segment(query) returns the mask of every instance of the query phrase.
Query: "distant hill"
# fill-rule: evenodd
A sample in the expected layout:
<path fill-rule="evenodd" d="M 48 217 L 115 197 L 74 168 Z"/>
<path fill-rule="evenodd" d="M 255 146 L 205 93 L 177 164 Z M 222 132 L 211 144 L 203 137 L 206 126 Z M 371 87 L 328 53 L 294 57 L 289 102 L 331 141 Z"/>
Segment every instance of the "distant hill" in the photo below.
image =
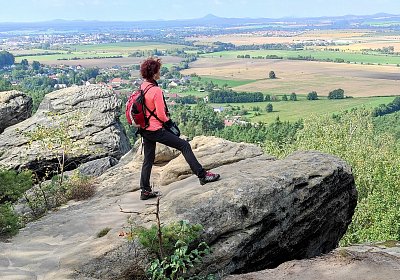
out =
<path fill-rule="evenodd" d="M 0 23 L 0 32 L 18 32 L 23 31 L 28 32 L 49 31 L 73 31 L 80 32 L 89 31 L 94 32 L 99 31 L 103 32 L 110 31 L 128 31 L 134 29 L 147 29 L 183 28 L 192 27 L 225 28 L 239 26 L 247 26 L 264 25 L 273 28 L 279 27 L 284 28 L 295 28 L 294 25 L 305 24 L 309 26 L 324 26 L 324 28 L 369 28 L 388 27 L 384 24 L 389 24 L 391 28 L 400 29 L 400 15 L 395 15 L 382 13 L 371 15 L 350 15 L 331 17 L 285 18 L 224 18 L 209 14 L 201 18 L 177 20 L 165 20 L 127 21 L 104 21 L 66 20 L 59 19 L 51 21 L 38 22 L 6 23 Z"/>

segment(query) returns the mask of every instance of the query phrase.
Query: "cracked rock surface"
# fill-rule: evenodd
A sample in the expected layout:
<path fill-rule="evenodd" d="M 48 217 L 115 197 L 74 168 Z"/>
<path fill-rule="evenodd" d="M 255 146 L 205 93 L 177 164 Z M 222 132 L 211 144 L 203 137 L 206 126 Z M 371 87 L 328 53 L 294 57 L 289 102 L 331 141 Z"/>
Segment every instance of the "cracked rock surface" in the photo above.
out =
<path fill-rule="evenodd" d="M 39 126 L 49 127 L 58 125 L 59 120 L 66 120 L 74 118 L 74 125 L 80 129 L 80 133 L 74 133 L 74 127 L 69 127 L 71 140 L 76 144 L 89 143 L 87 151 L 78 152 L 68 158 L 66 165 L 70 170 L 76 168 L 79 164 L 101 158 L 112 157 L 118 159 L 130 150 L 130 145 L 119 119 L 121 104 L 116 95 L 108 88 L 96 85 L 76 86 L 52 92 L 46 95 L 35 115 L 6 129 L 0 136 L 0 165 L 10 169 L 15 169 L 27 167 L 39 173 L 44 173 L 49 166 L 54 168 L 57 163 L 57 156 L 44 149 L 36 140 L 31 144 L 25 134 Z"/>
<path fill-rule="evenodd" d="M 14 90 L 10 91 L 0 92 L 0 133 L 2 133 L 6 128 L 16 124 L 23 121 L 31 116 L 32 108 L 32 98 L 28 96 L 22 92 Z"/>

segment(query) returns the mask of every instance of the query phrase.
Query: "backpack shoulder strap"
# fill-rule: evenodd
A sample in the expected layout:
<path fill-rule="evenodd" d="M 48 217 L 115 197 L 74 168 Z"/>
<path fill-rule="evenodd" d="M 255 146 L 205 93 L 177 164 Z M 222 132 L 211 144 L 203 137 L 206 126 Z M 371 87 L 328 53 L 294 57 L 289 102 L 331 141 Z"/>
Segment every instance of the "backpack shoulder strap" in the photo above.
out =
<path fill-rule="evenodd" d="M 143 95 L 147 93 L 148 90 L 151 90 L 149 89 L 155 86 L 154 84 L 149 84 L 148 87 L 147 85 L 143 91 Z M 141 90 L 141 87 L 140 88 Z"/>
<path fill-rule="evenodd" d="M 159 119 L 155 113 L 155 108 L 152 112 L 145 104 L 145 102 L 143 102 L 143 109 L 147 110 L 150 114 L 150 117 L 146 118 L 146 115 L 145 117 L 147 120 L 152 116 L 156 118 L 156 119 L 162 123 L 165 123 Z M 146 87 L 143 91 L 143 96 L 145 95 L 150 88 L 155 87 L 155 85 L 151 83 L 151 84 Z M 165 105 L 166 106 L 164 95 L 163 96 L 163 97 Z"/>

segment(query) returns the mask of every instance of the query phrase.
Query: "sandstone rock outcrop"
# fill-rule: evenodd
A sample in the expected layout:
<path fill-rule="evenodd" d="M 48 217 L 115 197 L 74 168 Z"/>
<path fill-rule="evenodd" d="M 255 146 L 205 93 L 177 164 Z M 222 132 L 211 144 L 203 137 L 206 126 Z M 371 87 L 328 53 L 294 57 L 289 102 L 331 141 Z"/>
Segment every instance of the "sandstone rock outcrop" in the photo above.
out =
<path fill-rule="evenodd" d="M 94 85 L 73 87 L 52 92 L 46 95 L 35 115 L 20 123 L 11 127 L 0 135 L 0 166 L 16 169 L 26 167 L 43 174 L 48 166 L 54 166 L 57 162 L 57 156 L 46 150 L 36 142 L 30 143 L 25 134 L 39 126 L 49 127 L 59 125 L 56 120 L 65 120 L 69 118 L 76 118 L 76 126 L 80 128 L 75 132 L 71 126 L 71 140 L 76 144 L 90 143 L 87 151 L 75 154 L 67 158 L 66 168 L 75 169 L 79 164 L 93 160 L 108 157 L 119 158 L 130 150 L 130 145 L 119 119 L 121 104 L 113 92 L 105 87 Z M 54 115 L 60 116 L 55 120 Z"/>
<path fill-rule="evenodd" d="M 4 132 L 4 129 L 25 120 L 31 116 L 32 110 L 32 98 L 21 92 L 13 90 L 13 91 L 0 92 L 0 133 Z"/>
<path fill-rule="evenodd" d="M 334 249 L 350 223 L 357 201 L 357 195 L 350 167 L 343 161 L 333 156 L 316 152 L 297 152 L 282 160 L 271 160 L 263 156 L 246 159 L 236 163 L 219 168 L 223 179 L 206 187 L 186 189 L 181 186 L 165 193 L 161 207 L 161 216 L 167 220 L 188 220 L 193 223 L 201 223 L 205 228 L 204 239 L 207 243 L 212 244 L 213 252 L 202 268 L 212 272 L 223 271 L 230 273 L 241 273 L 274 267 L 286 261 L 294 259 L 310 258 Z"/>
<path fill-rule="evenodd" d="M 182 154 L 165 165 L 156 165 L 153 169 L 152 179 L 162 194 L 160 215 L 163 223 L 185 219 L 192 223 L 201 223 L 204 227 L 203 239 L 211 245 L 213 252 L 205 260 L 200 270 L 204 273 L 223 272 L 227 274 L 248 272 L 275 266 L 286 261 L 314 256 L 333 250 L 346 230 L 355 208 L 357 196 L 350 167 L 337 157 L 317 152 L 297 152 L 282 160 L 261 154 L 261 149 L 254 145 L 235 143 L 220 139 L 199 137 L 193 140 L 193 151 L 201 163 L 211 166 L 222 176 L 220 181 L 201 186 L 194 175 L 167 185 L 161 185 L 162 173 L 176 166 L 180 170 L 179 174 L 189 174 L 189 167 L 184 168 L 184 160 Z M 8 243 L 0 244 L 0 270 L 20 279 L 51 277 L 61 279 L 129 279 L 121 276 L 131 275 L 132 268 L 143 264 L 143 256 L 139 248 L 118 236 L 120 231 L 128 228 L 127 219 L 130 214 L 120 212 L 120 207 L 128 211 L 137 211 L 142 213 L 131 218 L 137 225 L 150 226 L 155 222 L 153 206 L 148 206 L 148 201 L 139 201 L 139 182 L 140 170 L 133 152 L 123 158 L 120 162 L 98 178 L 97 195 L 88 201 L 70 204 L 30 224 Z M 106 227 L 111 227 L 110 231 L 105 237 L 95 238 L 96 234 Z"/>

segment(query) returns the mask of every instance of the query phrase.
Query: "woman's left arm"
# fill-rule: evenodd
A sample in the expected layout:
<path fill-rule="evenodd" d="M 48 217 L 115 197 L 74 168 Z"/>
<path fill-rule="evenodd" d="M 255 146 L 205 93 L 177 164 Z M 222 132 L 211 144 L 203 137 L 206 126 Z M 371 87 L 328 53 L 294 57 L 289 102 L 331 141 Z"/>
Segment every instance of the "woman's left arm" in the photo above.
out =
<path fill-rule="evenodd" d="M 159 119 L 163 122 L 167 122 L 169 119 L 167 115 L 166 114 L 166 110 L 164 102 L 163 95 L 161 88 L 157 88 L 156 90 L 157 90 L 154 96 L 154 102 L 156 110 L 155 114 L 156 114 Z"/>

